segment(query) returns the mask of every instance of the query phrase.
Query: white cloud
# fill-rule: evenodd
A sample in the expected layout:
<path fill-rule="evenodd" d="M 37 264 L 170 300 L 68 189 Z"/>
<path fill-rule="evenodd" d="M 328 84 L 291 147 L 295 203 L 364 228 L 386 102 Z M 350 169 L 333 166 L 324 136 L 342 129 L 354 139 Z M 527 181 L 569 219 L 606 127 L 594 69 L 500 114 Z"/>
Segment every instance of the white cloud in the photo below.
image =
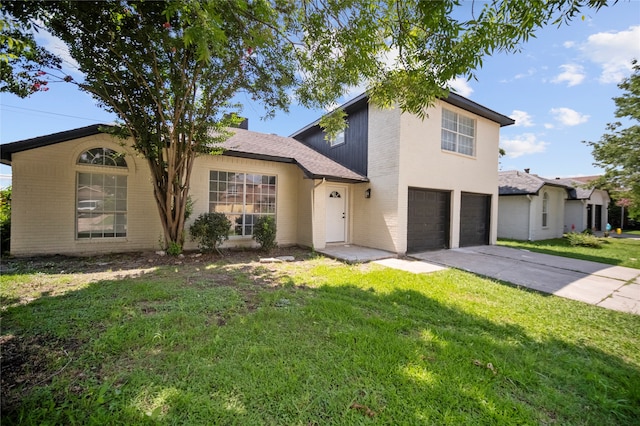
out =
<path fill-rule="evenodd" d="M 603 32 L 594 34 L 588 37 L 587 42 L 582 45 L 580 49 L 587 58 L 600 66 L 602 71 L 599 80 L 603 83 L 618 83 L 632 72 L 631 60 L 635 58 L 640 58 L 640 25 L 630 27 L 626 30 L 615 32 Z"/>
<path fill-rule="evenodd" d="M 563 47 L 567 48 L 571 48 L 574 47 L 576 43 L 573 41 L 567 41 L 563 43 Z"/>
<path fill-rule="evenodd" d="M 79 69 L 79 64 L 71 56 L 68 48 L 64 42 L 50 33 L 41 25 L 39 31 L 35 34 L 37 42 L 50 52 L 58 56 L 62 59 L 62 66 L 64 71 L 78 75 L 82 75 Z"/>
<path fill-rule="evenodd" d="M 586 76 L 584 72 L 584 68 L 580 65 L 574 64 L 565 64 L 560 66 L 563 72 L 556 76 L 552 81 L 554 83 L 562 83 L 567 82 L 568 88 L 579 84 L 584 80 Z"/>
<path fill-rule="evenodd" d="M 520 126 L 525 127 L 532 127 L 534 124 L 531 115 L 524 111 L 517 110 L 513 110 L 513 111 L 509 117 L 515 120 L 515 128 Z"/>
<path fill-rule="evenodd" d="M 553 108 L 549 111 L 554 117 L 554 119 L 563 125 L 568 126 L 575 126 L 587 122 L 590 116 L 582 114 L 576 111 L 569 108 L 562 107 L 560 108 Z"/>
<path fill-rule="evenodd" d="M 457 77 L 449 82 L 449 86 L 453 92 L 466 97 L 470 96 L 474 92 L 466 78 Z"/>
<path fill-rule="evenodd" d="M 517 135 L 511 138 L 502 138 L 499 145 L 505 150 L 507 157 L 512 158 L 520 157 L 526 155 L 545 152 L 546 148 L 549 144 L 546 142 L 537 140 L 536 134 L 526 133 L 525 134 Z"/>

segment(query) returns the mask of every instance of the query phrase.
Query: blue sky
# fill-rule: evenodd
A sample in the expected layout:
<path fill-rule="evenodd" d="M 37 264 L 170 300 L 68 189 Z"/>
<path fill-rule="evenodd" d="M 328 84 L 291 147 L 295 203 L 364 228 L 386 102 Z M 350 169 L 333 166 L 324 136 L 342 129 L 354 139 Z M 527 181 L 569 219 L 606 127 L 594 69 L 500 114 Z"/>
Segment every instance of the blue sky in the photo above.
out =
<path fill-rule="evenodd" d="M 615 105 L 612 98 L 622 93 L 617 86 L 621 79 L 631 74 L 631 59 L 640 57 L 640 0 L 625 1 L 621 0 L 618 4 L 594 12 L 588 11 L 585 16 L 560 27 L 548 27 L 540 31 L 515 54 L 500 54 L 485 58 L 483 67 L 477 74 L 477 81 L 458 80 L 452 85 L 457 92 L 489 108 L 516 119 L 516 125 L 503 128 L 501 132 L 501 145 L 508 154 L 501 159 L 500 170 L 531 168 L 531 172 L 549 178 L 600 174 L 601 170 L 592 165 L 591 149 L 581 141 L 597 141 L 606 130 L 606 124 L 617 120 L 614 115 Z M 113 122 L 115 117 L 101 110 L 90 96 L 79 91 L 72 84 L 52 83 L 49 91 L 36 93 L 26 100 L 7 93 L 0 95 L 0 143 L 7 143 L 99 123 Z M 249 128 L 259 132 L 289 135 L 318 118 L 324 112 L 305 110 L 294 105 L 289 113 L 281 113 L 269 120 L 260 119 L 263 112 L 259 105 L 240 96 L 240 101 L 245 105 L 243 114 L 249 118 Z M 11 167 L 2 165 L 0 169 L 0 187 L 10 184 Z M 43 43 L 53 43 L 50 39 L 44 38 Z"/>

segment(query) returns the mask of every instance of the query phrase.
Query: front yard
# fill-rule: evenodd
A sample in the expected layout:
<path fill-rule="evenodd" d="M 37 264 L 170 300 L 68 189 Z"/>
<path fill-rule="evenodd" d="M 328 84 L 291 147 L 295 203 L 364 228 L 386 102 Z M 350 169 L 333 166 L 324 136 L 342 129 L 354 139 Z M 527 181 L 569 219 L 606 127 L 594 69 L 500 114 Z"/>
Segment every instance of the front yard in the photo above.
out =
<path fill-rule="evenodd" d="M 282 249 L 280 254 L 293 254 L 296 262 L 259 264 L 253 251 L 176 259 L 144 255 L 75 259 L 56 258 L 5 262 L 0 284 L 2 303 L 2 424 L 267 424 L 306 425 L 343 424 L 552 424 L 571 425 L 636 424 L 640 414 L 640 317 L 515 288 L 452 269 L 420 276 L 371 264 L 348 266 L 300 249 Z"/>
<path fill-rule="evenodd" d="M 603 263 L 640 269 L 640 239 L 635 239 L 612 237 L 607 238 L 599 238 L 602 244 L 599 248 L 589 247 L 571 246 L 566 238 L 560 238 L 536 241 L 499 240 L 497 244 L 520 249 L 525 249 L 537 252 Z"/>

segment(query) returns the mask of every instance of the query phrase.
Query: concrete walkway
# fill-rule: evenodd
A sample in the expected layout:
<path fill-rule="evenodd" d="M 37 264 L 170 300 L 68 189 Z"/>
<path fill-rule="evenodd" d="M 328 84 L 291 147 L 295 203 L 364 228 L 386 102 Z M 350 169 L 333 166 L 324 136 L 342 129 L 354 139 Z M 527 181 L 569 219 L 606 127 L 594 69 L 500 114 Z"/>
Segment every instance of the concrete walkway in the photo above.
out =
<path fill-rule="evenodd" d="M 431 263 L 460 269 L 517 285 L 606 308 L 640 315 L 640 269 L 623 267 L 538 253 L 500 246 L 479 246 L 475 247 L 426 252 L 410 255 L 414 258 Z"/>
<path fill-rule="evenodd" d="M 640 269 L 623 267 L 538 253 L 500 246 L 484 246 L 434 251 L 412 254 L 409 259 L 397 259 L 395 253 L 352 245 L 334 245 L 318 251 L 324 255 L 350 263 L 374 262 L 389 267 L 416 273 L 429 273 L 451 267 L 536 290 L 614 310 L 640 315 Z"/>

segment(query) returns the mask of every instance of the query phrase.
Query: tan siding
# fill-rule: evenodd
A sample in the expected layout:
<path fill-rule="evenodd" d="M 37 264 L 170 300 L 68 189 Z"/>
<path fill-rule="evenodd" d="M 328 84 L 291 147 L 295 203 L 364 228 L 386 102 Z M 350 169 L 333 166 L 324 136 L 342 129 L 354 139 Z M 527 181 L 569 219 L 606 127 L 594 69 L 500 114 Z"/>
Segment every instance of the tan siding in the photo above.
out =
<path fill-rule="evenodd" d="M 277 176 L 277 197 L 276 201 L 277 243 L 284 246 L 297 244 L 297 231 L 298 213 L 297 209 L 298 187 L 298 181 L 301 177 L 301 173 L 297 166 L 290 164 L 238 158 L 218 155 L 198 157 L 194 165 L 190 189 L 190 193 L 194 203 L 194 211 L 185 228 L 187 235 L 185 249 L 196 249 L 197 245 L 188 236 L 188 228 L 201 213 L 208 212 L 209 206 L 209 172 L 213 170 L 246 173 L 253 173 Z M 249 237 L 231 237 L 222 247 L 248 247 L 257 246 L 256 242 Z"/>
<path fill-rule="evenodd" d="M 312 212 L 312 199 L 311 197 L 315 181 L 310 179 L 304 179 L 300 178 L 298 182 L 298 221 L 297 232 L 298 234 L 297 243 L 303 246 L 309 247 L 313 247 L 313 242 L 312 223 L 313 219 Z"/>
<path fill-rule="evenodd" d="M 354 215 L 353 223 L 352 242 L 359 245 L 378 248 L 395 252 L 406 252 L 406 238 L 402 242 L 402 235 L 406 235 L 406 225 L 404 232 L 399 224 L 398 209 L 399 196 L 398 187 L 399 168 L 400 116 L 399 110 L 382 110 L 369 106 L 369 148 L 368 167 L 370 183 L 354 185 L 353 197 Z M 365 199 L 363 194 L 366 188 L 371 188 L 371 198 Z"/>
<path fill-rule="evenodd" d="M 18 256 L 41 254 L 84 254 L 149 250 L 158 250 L 164 236 L 153 194 L 153 188 L 147 164 L 143 158 L 135 156 L 132 150 L 123 148 L 118 141 L 106 135 L 96 135 L 14 154 L 12 165 L 13 180 L 12 227 L 11 253 Z M 78 155 L 85 150 L 93 147 L 106 147 L 127 153 L 126 160 L 129 166 L 128 177 L 128 191 L 127 238 L 77 240 L 75 228 L 76 176 L 78 170 L 97 173 L 104 172 L 105 168 L 76 166 L 75 162 Z M 298 218 L 305 213 L 298 213 L 298 198 L 302 190 L 302 172 L 293 164 L 279 163 L 220 156 L 198 157 L 194 166 L 191 183 L 190 193 L 194 201 L 194 213 L 185 227 L 186 239 L 185 249 L 197 248 L 188 235 L 188 228 L 198 214 L 208 210 L 209 192 L 209 170 L 221 170 L 276 175 L 278 183 L 277 194 L 277 243 L 284 246 L 298 243 Z M 252 246 L 256 243 L 248 237 L 229 240 L 225 246 Z M 311 235 L 310 231 L 303 231 L 305 244 Z M 301 228 L 310 227 L 310 218 Z"/>
<path fill-rule="evenodd" d="M 497 232 L 498 162 L 499 124 L 475 115 L 439 100 L 435 106 L 427 110 L 427 117 L 423 120 L 414 115 L 403 114 L 401 120 L 401 139 L 399 189 L 399 209 L 398 216 L 401 222 L 398 229 L 400 233 L 404 231 L 402 240 L 406 242 L 407 197 L 409 187 L 425 188 L 452 191 L 450 244 L 453 249 L 459 246 L 461 192 L 468 192 L 492 195 L 492 211 L 490 243 L 495 243 Z M 465 116 L 474 118 L 476 122 L 476 143 L 475 156 L 471 157 L 447 151 L 441 149 L 442 107 Z"/>
<path fill-rule="evenodd" d="M 60 253 L 83 254 L 141 250 L 157 247 L 158 237 L 162 231 L 152 193 L 152 188 L 146 166 L 142 160 L 134 156 L 133 152 L 120 146 L 119 142 L 106 135 L 98 135 L 14 154 L 12 163 L 13 183 L 11 252 L 15 255 L 52 254 Z M 96 147 L 106 147 L 129 154 L 125 157 L 129 166 L 128 179 L 128 234 L 126 238 L 109 239 L 77 240 L 75 235 L 76 174 L 79 170 L 91 172 L 105 172 L 104 168 L 75 166 L 76 158 L 82 151 Z"/>

